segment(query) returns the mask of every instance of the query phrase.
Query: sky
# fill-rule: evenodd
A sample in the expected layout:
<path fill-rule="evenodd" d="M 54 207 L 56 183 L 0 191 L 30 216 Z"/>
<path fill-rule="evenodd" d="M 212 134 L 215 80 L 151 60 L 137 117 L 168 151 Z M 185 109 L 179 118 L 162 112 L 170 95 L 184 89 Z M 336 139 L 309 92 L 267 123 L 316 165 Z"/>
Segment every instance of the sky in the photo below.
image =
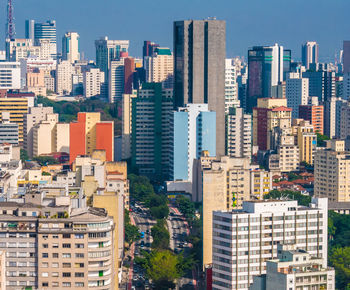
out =
<path fill-rule="evenodd" d="M 43 22 L 49 19 L 56 20 L 59 49 L 63 34 L 67 31 L 75 31 L 80 34 L 81 48 L 87 59 L 95 59 L 95 52 L 94 41 L 102 36 L 107 36 L 111 39 L 130 40 L 129 54 L 133 56 L 142 56 L 142 46 L 144 40 L 151 40 L 163 46 L 172 48 L 172 26 L 174 20 L 201 19 L 212 17 L 226 21 L 226 43 L 227 57 L 242 56 L 246 58 L 248 48 L 257 45 L 271 45 L 277 43 L 292 50 L 292 59 L 299 60 L 301 56 L 301 44 L 307 41 L 315 41 L 319 43 L 320 61 L 334 61 L 335 54 L 342 48 L 342 40 L 350 40 L 350 23 L 349 19 L 350 5 L 350 0 L 177 0 L 20 0 L 13 0 L 17 38 L 24 38 L 24 23 L 26 19 L 33 19 L 39 22 Z M 4 49 L 4 43 L 6 18 L 6 0 L 0 0 L 0 49 Z"/>

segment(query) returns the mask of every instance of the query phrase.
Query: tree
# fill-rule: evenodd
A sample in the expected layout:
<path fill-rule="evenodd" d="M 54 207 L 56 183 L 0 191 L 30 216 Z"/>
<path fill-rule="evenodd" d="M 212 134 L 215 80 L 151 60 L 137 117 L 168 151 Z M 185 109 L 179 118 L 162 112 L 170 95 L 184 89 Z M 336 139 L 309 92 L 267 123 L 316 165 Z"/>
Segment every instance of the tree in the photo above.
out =
<path fill-rule="evenodd" d="M 335 268 L 336 274 L 336 283 L 337 289 L 343 289 L 347 288 L 348 285 L 350 280 L 350 247 L 346 247 L 342 248 L 336 248 L 332 250 L 330 257 L 330 264 Z"/>
<path fill-rule="evenodd" d="M 153 236 L 152 248 L 159 249 L 168 249 L 169 247 L 170 235 L 166 228 L 165 227 L 165 221 L 163 220 L 158 220 L 156 224 L 152 227 L 151 232 L 152 238 Z"/>
<path fill-rule="evenodd" d="M 174 280 L 181 277 L 182 273 L 178 257 L 174 255 L 171 251 L 167 250 L 157 250 L 150 253 L 147 269 L 147 276 L 152 280 L 155 285 L 155 289 L 163 290 L 171 288 L 172 289 L 175 287 Z"/>
<path fill-rule="evenodd" d="M 324 147 L 326 146 L 325 142 L 326 140 L 330 140 L 330 139 L 327 135 L 323 135 L 319 133 L 316 133 L 317 137 L 317 147 Z"/>
<path fill-rule="evenodd" d="M 166 204 L 150 208 L 151 215 L 156 219 L 163 219 L 168 217 L 169 213 L 169 208 Z"/>
<path fill-rule="evenodd" d="M 55 164 L 59 164 L 59 162 L 54 158 L 50 156 L 37 156 L 32 159 L 36 161 L 42 166 L 43 166 Z"/>
<path fill-rule="evenodd" d="M 129 174 L 128 178 L 130 182 L 130 196 L 136 200 L 141 201 L 147 203 L 149 203 L 152 197 L 155 196 L 154 190 L 152 185 L 147 177 L 143 176 L 138 176 L 134 174 Z"/>
<path fill-rule="evenodd" d="M 25 161 L 30 159 L 29 158 L 27 151 L 23 149 L 20 149 L 20 158 L 23 163 Z"/>
<path fill-rule="evenodd" d="M 176 197 L 176 202 L 178 207 L 180 211 L 186 218 L 193 219 L 193 218 L 195 214 L 195 208 L 194 203 L 189 200 L 189 199 L 182 195 L 180 195 Z"/>
<path fill-rule="evenodd" d="M 137 227 L 128 223 L 124 225 L 125 235 L 125 241 L 130 244 L 131 243 L 140 239 L 141 237 L 140 233 Z"/>
<path fill-rule="evenodd" d="M 299 192 L 295 191 L 287 190 L 282 191 L 274 190 L 273 190 L 268 193 L 269 194 L 264 195 L 264 199 L 275 199 L 286 198 L 294 200 L 297 200 L 300 205 L 308 206 L 311 202 L 311 197 L 309 196 L 304 195 Z"/>

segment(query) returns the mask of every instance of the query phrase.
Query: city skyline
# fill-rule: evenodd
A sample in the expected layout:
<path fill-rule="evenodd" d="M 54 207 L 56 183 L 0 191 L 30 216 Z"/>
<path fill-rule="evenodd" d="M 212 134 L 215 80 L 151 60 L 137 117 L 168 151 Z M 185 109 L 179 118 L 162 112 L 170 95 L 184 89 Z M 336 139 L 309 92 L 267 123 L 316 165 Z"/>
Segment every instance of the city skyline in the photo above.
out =
<path fill-rule="evenodd" d="M 134 56 L 141 56 L 143 40 L 151 40 L 172 49 L 172 21 L 192 19 L 202 19 L 215 16 L 220 20 L 225 20 L 227 27 L 227 57 L 242 56 L 246 58 L 248 48 L 257 45 L 271 45 L 277 43 L 292 50 L 292 59 L 301 60 L 301 45 L 307 41 L 316 41 L 320 47 L 320 61 L 334 61 L 334 56 L 342 47 L 342 41 L 350 38 L 347 33 L 346 12 L 350 7 L 350 3 L 344 0 L 328 1 L 311 0 L 306 3 L 300 0 L 285 3 L 275 0 L 261 2 L 256 0 L 242 3 L 235 3 L 223 0 L 220 6 L 213 7 L 208 0 L 203 1 L 195 0 L 189 3 L 184 0 L 177 1 L 177 6 L 172 6 L 168 3 L 156 0 L 150 3 L 137 0 L 129 3 L 124 2 L 123 6 L 103 0 L 97 5 L 95 1 L 90 0 L 69 2 L 65 0 L 57 2 L 43 3 L 37 5 L 39 1 L 30 0 L 22 2 L 15 1 L 14 10 L 17 38 L 24 38 L 24 24 L 26 19 L 33 19 L 39 22 L 43 22 L 49 19 L 56 20 L 59 49 L 61 51 L 60 40 L 66 31 L 77 31 L 81 37 L 81 46 L 86 58 L 95 59 L 95 53 L 94 40 L 106 35 L 111 39 L 130 40 L 130 54 Z M 0 27 L 5 27 L 6 15 L 6 1 L 2 1 L 0 6 L 3 16 L 0 22 Z M 318 13 L 313 15 L 309 12 L 317 5 Z M 5 30 L 0 29 L 0 37 L 4 40 Z M 285 17 L 286 8 L 294 17 Z M 321 21 L 321 19 L 337 19 L 337 22 Z M 323 13 L 328 13 L 326 18 L 318 17 Z M 0 49 L 4 49 L 4 44 L 0 44 Z M 64 12 L 62 7 L 69 7 Z M 271 31 L 267 27 L 275 28 Z M 118 27 L 123 27 L 119 31 Z"/>

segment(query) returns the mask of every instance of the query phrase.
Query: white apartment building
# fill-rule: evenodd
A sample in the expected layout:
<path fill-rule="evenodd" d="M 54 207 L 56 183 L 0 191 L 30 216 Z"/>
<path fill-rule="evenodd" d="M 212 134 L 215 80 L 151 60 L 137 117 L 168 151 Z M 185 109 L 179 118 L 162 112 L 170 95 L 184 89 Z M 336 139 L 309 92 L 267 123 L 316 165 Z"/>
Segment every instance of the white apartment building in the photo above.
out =
<path fill-rule="evenodd" d="M 173 73 L 174 67 L 173 60 L 173 56 L 169 48 L 159 47 L 155 49 L 154 56 L 149 56 L 145 57 L 144 62 L 144 67 L 146 71 L 146 82 L 163 82 L 163 88 L 173 88 Z"/>
<path fill-rule="evenodd" d="M 230 107 L 229 113 L 226 117 L 226 154 L 231 157 L 247 157 L 251 158 L 252 152 L 252 138 L 251 134 L 252 128 L 252 117 L 248 114 L 244 114 L 243 108 L 238 108 Z"/>
<path fill-rule="evenodd" d="M 18 62 L 1 62 L 0 60 L 0 89 L 4 89 L 8 90 L 11 89 L 21 89 L 21 74 L 20 63 Z"/>
<path fill-rule="evenodd" d="M 240 103 L 238 99 L 238 88 L 237 79 L 238 71 L 236 70 L 240 69 L 240 67 L 236 65 L 236 59 L 232 58 L 229 59 L 225 59 L 225 113 L 228 114 L 229 112 L 229 108 L 234 107 L 239 107 Z"/>
<path fill-rule="evenodd" d="M 72 91 L 72 76 L 74 73 L 74 69 L 72 64 L 68 61 L 63 61 L 59 63 L 58 63 L 56 67 L 56 92 L 61 95 L 69 95 Z"/>
<path fill-rule="evenodd" d="M 299 114 L 299 105 L 306 105 L 308 104 L 309 94 L 309 79 L 307 78 L 302 78 L 300 74 L 298 73 L 289 73 L 288 77 L 286 81 L 286 91 L 287 105 L 288 107 L 293 109 L 292 112 L 292 118 L 298 118 Z"/>
<path fill-rule="evenodd" d="M 222 211 L 214 211 L 213 216 L 213 239 L 212 290 L 248 289 L 254 275 L 261 275 L 266 273 L 266 261 L 277 257 L 277 250 L 278 244 L 293 244 L 300 249 L 307 251 L 314 257 L 323 258 L 323 267 L 327 267 L 327 227 L 328 209 L 327 198 L 315 198 L 308 207 L 298 205 L 297 201 L 244 201 L 242 210 Z"/>
<path fill-rule="evenodd" d="M 62 39 L 62 56 L 64 60 L 68 60 L 69 62 L 73 63 L 76 61 L 80 60 L 80 46 L 79 41 L 80 43 L 80 37 L 78 33 L 76 32 L 66 32 Z"/>
<path fill-rule="evenodd" d="M 266 275 L 255 276 L 249 290 L 264 290 L 269 289 L 288 290 L 293 289 L 297 290 L 316 289 L 320 289 L 335 290 L 335 272 L 333 268 L 327 268 L 323 267 L 324 261 L 325 258 L 319 258 L 311 256 L 308 252 L 297 248 L 293 245 L 287 245 L 279 244 L 277 259 L 270 260 L 266 262 Z"/>
<path fill-rule="evenodd" d="M 87 71 L 83 71 L 83 78 L 84 96 L 87 98 L 100 95 L 101 93 L 102 84 L 103 84 L 105 80 L 104 76 L 104 72 L 101 72 L 100 69 L 96 68 L 91 68 Z"/>
<path fill-rule="evenodd" d="M 116 102 L 118 100 L 122 99 L 122 96 L 124 92 L 124 58 L 120 58 L 120 60 L 113 60 L 110 62 L 109 75 L 109 84 L 108 82 L 109 90 L 108 88 L 109 96 L 109 102 L 112 103 Z"/>

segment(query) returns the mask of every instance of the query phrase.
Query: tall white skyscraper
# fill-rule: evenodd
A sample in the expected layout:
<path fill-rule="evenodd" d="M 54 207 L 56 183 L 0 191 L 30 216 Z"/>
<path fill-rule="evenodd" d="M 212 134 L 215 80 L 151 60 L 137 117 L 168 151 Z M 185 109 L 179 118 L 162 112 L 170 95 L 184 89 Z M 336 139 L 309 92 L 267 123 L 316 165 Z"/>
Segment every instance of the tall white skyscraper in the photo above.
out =
<path fill-rule="evenodd" d="M 124 92 L 124 58 L 120 58 L 119 60 L 114 60 L 110 61 L 109 75 L 108 82 L 108 96 L 109 102 L 112 103 L 116 102 L 117 100 L 121 100 Z"/>
<path fill-rule="evenodd" d="M 306 105 L 308 104 L 309 94 L 309 79 L 307 78 L 302 78 L 300 74 L 298 73 L 289 73 L 286 82 L 286 90 L 287 106 L 292 109 L 292 118 L 299 118 L 299 105 Z"/>
<path fill-rule="evenodd" d="M 251 142 L 252 116 L 248 114 L 244 114 L 243 108 L 230 108 L 229 113 L 226 117 L 226 155 L 233 157 L 247 157 L 251 158 L 252 151 Z"/>
<path fill-rule="evenodd" d="M 326 198 L 313 199 L 310 207 L 300 206 L 297 201 L 243 201 L 243 209 L 228 211 L 214 211 L 213 216 L 213 261 L 212 265 L 213 285 L 212 289 L 218 290 L 241 289 L 248 290 L 254 275 L 266 274 L 266 261 L 277 257 L 277 245 L 281 243 L 294 244 L 298 248 L 306 251 L 315 257 L 323 258 L 323 268 L 327 267 L 327 233 L 328 203 Z"/>
<path fill-rule="evenodd" d="M 305 69 L 309 69 L 311 63 L 315 63 L 314 64 L 318 63 L 319 47 L 317 43 L 313 41 L 309 41 L 302 45 L 302 64 L 307 68 Z"/>
<path fill-rule="evenodd" d="M 67 60 L 72 63 L 76 61 L 80 60 L 80 37 L 78 33 L 76 32 L 66 32 L 62 39 L 62 56 L 63 60 Z"/>
<path fill-rule="evenodd" d="M 238 68 L 235 62 L 235 59 L 226 59 L 225 62 L 225 113 L 228 114 L 229 112 L 229 108 L 234 107 L 239 107 L 240 103 L 238 99 L 238 86 L 237 82 Z"/>

